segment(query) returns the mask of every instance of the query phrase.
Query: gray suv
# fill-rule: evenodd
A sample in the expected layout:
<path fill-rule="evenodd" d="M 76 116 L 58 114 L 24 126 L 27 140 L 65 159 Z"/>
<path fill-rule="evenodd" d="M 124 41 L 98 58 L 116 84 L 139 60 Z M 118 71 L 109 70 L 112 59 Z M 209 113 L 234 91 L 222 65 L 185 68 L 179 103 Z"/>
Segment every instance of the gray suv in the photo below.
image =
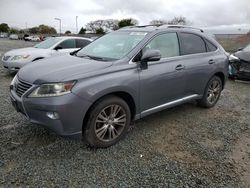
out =
<path fill-rule="evenodd" d="M 200 106 L 208 108 L 213 107 L 217 102 L 219 98 L 227 77 L 228 58 L 223 48 L 213 39 L 204 34 L 202 30 L 181 26 L 163 26 L 146 26 L 128 27 L 108 34 L 96 40 L 84 48 L 71 54 L 48 58 L 26 66 L 20 70 L 11 83 L 10 90 L 11 101 L 16 110 L 22 113 L 33 123 L 42 125 L 54 131 L 60 135 L 82 135 L 89 145 L 93 147 L 107 147 L 113 145 L 125 135 L 130 125 L 131 121 L 140 119 L 148 115 L 195 99 Z"/>

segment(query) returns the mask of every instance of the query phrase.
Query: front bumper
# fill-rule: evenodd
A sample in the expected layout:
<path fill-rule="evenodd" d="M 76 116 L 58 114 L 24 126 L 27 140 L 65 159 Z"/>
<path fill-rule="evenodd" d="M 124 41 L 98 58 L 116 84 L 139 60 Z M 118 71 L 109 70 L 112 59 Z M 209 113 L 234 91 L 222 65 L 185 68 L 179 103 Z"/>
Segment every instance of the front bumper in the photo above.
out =
<path fill-rule="evenodd" d="M 244 80 L 248 80 L 249 82 L 250 78 L 250 71 L 240 71 L 242 72 L 238 72 L 238 78 Z"/>
<path fill-rule="evenodd" d="M 27 64 L 31 62 L 20 62 L 6 61 L 2 60 L 2 64 L 4 68 L 10 72 L 16 72 L 21 68 Z"/>
<path fill-rule="evenodd" d="M 238 79 L 246 80 L 250 80 L 250 63 L 234 62 L 229 65 L 229 75 L 230 77 L 234 77 Z"/>
<path fill-rule="evenodd" d="M 59 135 L 65 136 L 76 135 L 81 134 L 82 130 L 82 126 L 84 117 L 87 111 L 91 104 L 90 102 L 79 97 L 72 93 L 57 97 L 37 98 L 28 98 L 27 95 L 31 92 L 27 91 L 22 97 L 17 96 L 13 88 L 10 92 L 10 97 L 13 105 L 17 111 L 25 115 L 30 122 L 41 125 L 55 132 Z M 55 112 L 59 114 L 59 119 L 53 119 L 49 118 L 46 114 L 48 112 Z"/>

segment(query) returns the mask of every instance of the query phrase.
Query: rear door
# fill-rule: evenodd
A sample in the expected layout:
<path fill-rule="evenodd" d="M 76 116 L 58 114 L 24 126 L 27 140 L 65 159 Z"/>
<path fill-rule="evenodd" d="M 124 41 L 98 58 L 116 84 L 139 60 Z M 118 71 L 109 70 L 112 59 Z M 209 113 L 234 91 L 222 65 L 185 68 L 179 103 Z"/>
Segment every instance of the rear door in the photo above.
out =
<path fill-rule="evenodd" d="M 185 32 L 181 32 L 177 34 L 179 35 L 180 43 L 181 54 L 183 58 L 183 64 L 185 67 L 187 74 L 186 76 L 187 82 L 185 91 L 186 95 L 190 95 L 195 94 L 203 95 L 204 90 L 209 79 L 212 73 L 216 68 L 216 64 L 219 57 L 216 55 L 217 47 L 213 44 L 205 39 L 201 36 L 197 34 Z"/>
<path fill-rule="evenodd" d="M 181 98 L 185 96 L 184 90 L 186 82 L 185 73 L 185 69 L 182 65 L 182 61 L 179 55 L 180 55 L 178 38 L 176 33 L 165 33 L 157 36 L 153 39 L 146 45 L 142 51 L 143 54 L 148 49 L 155 50 L 160 50 L 162 58 L 156 62 L 148 62 L 148 69 L 140 71 L 140 104 L 142 115 L 146 115 L 155 111 L 161 108 L 161 106 L 167 103 Z"/>

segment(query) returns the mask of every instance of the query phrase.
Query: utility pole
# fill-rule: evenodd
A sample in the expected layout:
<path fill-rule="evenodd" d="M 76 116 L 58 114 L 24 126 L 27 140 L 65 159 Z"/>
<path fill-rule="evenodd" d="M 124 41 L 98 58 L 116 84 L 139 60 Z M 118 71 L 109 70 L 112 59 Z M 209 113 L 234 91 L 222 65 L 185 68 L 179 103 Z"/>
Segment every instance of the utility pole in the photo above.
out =
<path fill-rule="evenodd" d="M 76 16 L 76 34 L 78 34 L 78 16 Z"/>
<path fill-rule="evenodd" d="M 59 18 L 54 18 L 54 19 L 59 21 L 59 37 L 61 34 L 61 19 Z"/>

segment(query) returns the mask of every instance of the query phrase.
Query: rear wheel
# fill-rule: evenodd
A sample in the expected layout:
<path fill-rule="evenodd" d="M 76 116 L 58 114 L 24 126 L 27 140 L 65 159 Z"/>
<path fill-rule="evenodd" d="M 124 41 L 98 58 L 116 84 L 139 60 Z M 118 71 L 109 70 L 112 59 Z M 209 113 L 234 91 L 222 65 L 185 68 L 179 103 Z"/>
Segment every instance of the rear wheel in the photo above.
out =
<path fill-rule="evenodd" d="M 114 96 L 109 96 L 104 98 L 99 101 L 91 108 L 90 112 L 89 117 L 85 126 L 84 137 L 89 145 L 93 147 L 108 147 L 114 144 L 120 140 L 126 133 L 128 129 L 130 124 L 131 116 L 129 107 L 125 101 L 118 97 Z"/>
<path fill-rule="evenodd" d="M 202 99 L 198 100 L 198 104 L 202 107 L 209 108 L 213 107 L 217 102 L 221 94 L 222 90 L 222 83 L 221 79 L 217 76 L 215 76 L 211 78 L 207 85 Z"/>

